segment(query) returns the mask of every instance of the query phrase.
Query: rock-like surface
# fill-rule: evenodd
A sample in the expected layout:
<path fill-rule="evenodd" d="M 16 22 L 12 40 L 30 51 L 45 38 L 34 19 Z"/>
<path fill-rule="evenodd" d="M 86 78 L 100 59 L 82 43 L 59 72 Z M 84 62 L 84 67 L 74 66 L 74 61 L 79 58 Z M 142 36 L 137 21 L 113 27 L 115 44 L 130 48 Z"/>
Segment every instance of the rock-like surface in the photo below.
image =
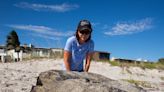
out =
<path fill-rule="evenodd" d="M 92 73 L 80 72 L 68 72 L 60 70 L 48 70 L 50 71 L 43 72 L 40 74 L 37 80 L 36 86 L 33 86 L 31 92 L 145 92 L 142 88 L 138 87 L 135 86 L 126 82 L 115 81 L 100 75 Z"/>

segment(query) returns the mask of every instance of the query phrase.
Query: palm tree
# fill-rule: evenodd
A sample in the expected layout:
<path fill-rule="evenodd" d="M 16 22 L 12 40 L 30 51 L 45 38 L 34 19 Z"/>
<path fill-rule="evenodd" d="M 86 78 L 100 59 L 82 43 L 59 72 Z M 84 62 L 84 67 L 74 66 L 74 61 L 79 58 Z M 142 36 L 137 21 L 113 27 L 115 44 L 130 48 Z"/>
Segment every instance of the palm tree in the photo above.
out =
<path fill-rule="evenodd" d="M 20 46 L 20 42 L 17 34 L 15 30 L 12 30 L 7 37 L 6 46 L 7 51 L 8 50 L 15 49 L 15 53 L 16 51 L 18 55 L 18 61 L 19 59 Z"/>

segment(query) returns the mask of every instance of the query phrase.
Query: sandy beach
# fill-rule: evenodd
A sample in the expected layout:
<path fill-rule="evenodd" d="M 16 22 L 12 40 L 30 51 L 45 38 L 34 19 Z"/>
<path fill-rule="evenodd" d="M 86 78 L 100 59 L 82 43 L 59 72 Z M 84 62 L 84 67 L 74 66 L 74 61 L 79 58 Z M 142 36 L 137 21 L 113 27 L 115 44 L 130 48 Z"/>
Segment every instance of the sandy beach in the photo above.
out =
<path fill-rule="evenodd" d="M 37 80 L 38 75 L 42 72 L 49 70 L 55 69 L 58 70 L 62 70 L 63 59 L 55 59 L 57 60 L 49 59 L 43 59 L 41 60 L 33 60 L 25 61 L 10 63 L 0 63 L 0 92 L 30 92 L 32 85 L 35 85 Z M 100 62 L 92 61 L 91 66 L 89 72 L 100 74 L 111 79 L 116 80 L 122 81 L 123 80 L 133 80 L 140 81 L 145 83 L 145 85 L 144 89 L 145 89 L 149 92 L 164 92 L 164 70 L 150 69 L 142 69 L 138 67 L 133 67 L 125 68 L 127 67 L 122 68 L 117 66 L 112 66 L 109 64 L 104 62 Z"/>

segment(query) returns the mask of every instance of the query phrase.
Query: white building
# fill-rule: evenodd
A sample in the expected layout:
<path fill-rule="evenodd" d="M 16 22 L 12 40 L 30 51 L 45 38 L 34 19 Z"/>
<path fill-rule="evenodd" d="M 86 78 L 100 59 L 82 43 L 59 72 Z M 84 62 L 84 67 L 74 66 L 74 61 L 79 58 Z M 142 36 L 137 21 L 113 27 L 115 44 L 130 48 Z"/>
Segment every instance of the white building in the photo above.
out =
<path fill-rule="evenodd" d="M 5 49 L 0 49 L 0 61 L 4 63 L 5 62 L 5 58 L 6 54 L 4 50 Z"/>
<path fill-rule="evenodd" d="M 18 58 L 21 62 L 22 61 L 23 53 L 23 51 L 21 49 L 20 52 L 15 52 L 15 50 L 13 48 L 12 50 L 8 50 L 7 53 L 7 55 L 11 56 L 11 57 L 14 61 L 18 61 Z"/>
<path fill-rule="evenodd" d="M 63 57 L 64 49 L 60 48 L 51 48 L 52 53 L 57 57 Z"/>
<path fill-rule="evenodd" d="M 50 57 L 50 54 L 51 50 L 47 48 L 33 48 L 32 53 L 31 52 L 32 57 L 48 57 L 46 58 Z"/>

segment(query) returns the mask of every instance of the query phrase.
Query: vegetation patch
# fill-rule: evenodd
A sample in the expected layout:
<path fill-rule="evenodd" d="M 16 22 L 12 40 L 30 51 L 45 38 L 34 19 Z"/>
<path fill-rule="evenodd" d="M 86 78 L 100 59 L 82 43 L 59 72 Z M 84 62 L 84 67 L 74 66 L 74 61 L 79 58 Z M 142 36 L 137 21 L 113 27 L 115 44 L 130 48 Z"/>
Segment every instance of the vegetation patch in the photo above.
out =
<path fill-rule="evenodd" d="M 146 68 L 151 69 L 155 69 L 157 65 L 155 64 L 157 63 L 149 63 L 145 62 L 137 66 L 141 66 L 140 67 L 145 69 Z"/>
<path fill-rule="evenodd" d="M 120 63 L 118 62 L 113 61 L 109 61 L 109 63 L 113 66 L 120 66 Z"/>
<path fill-rule="evenodd" d="M 164 81 L 164 77 L 160 77 L 162 81 L 163 79 Z"/>
<path fill-rule="evenodd" d="M 127 81 L 127 82 L 137 85 L 135 86 L 139 86 L 149 88 L 153 88 L 153 87 L 150 83 L 145 81 L 141 81 L 130 79 L 123 79 L 123 81 Z"/>
<path fill-rule="evenodd" d="M 98 61 L 101 62 L 108 62 L 113 66 L 127 67 L 139 67 L 143 69 L 147 69 L 145 68 L 150 69 L 159 69 L 164 70 L 164 66 L 163 62 L 146 62 L 134 63 L 136 62 L 131 63 L 125 62 L 111 61 Z"/>

